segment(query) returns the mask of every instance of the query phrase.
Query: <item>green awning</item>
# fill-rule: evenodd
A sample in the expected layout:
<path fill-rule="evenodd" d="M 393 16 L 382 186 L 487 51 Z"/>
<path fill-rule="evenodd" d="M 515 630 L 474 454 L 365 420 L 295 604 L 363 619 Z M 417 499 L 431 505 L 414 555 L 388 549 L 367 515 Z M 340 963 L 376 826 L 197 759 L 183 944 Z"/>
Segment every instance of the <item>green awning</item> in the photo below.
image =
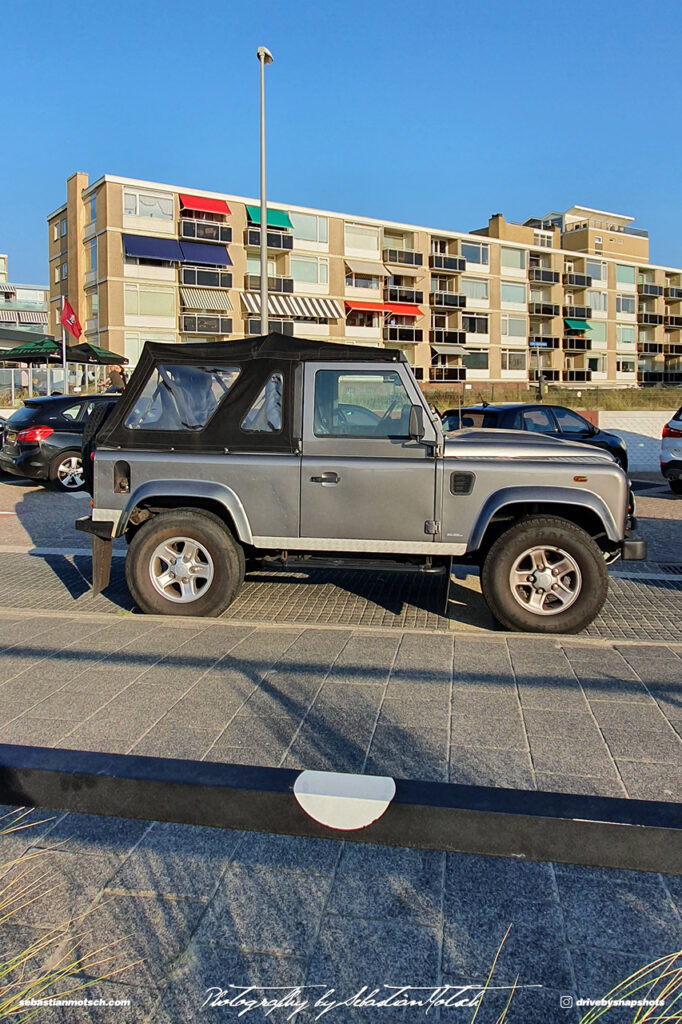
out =
<path fill-rule="evenodd" d="M 591 330 L 590 324 L 586 320 L 578 319 L 566 319 L 565 324 L 572 330 L 576 330 L 580 331 Z"/>
<path fill-rule="evenodd" d="M 293 227 L 289 214 L 285 211 L 268 208 L 267 213 L 267 223 L 268 227 L 279 228 L 291 228 Z M 261 221 L 261 211 L 260 206 L 255 206 L 247 205 L 246 208 L 248 217 L 250 222 L 256 225 L 260 225 Z"/>
<path fill-rule="evenodd" d="M 67 362 L 90 363 L 95 363 L 106 365 L 127 364 L 128 360 L 119 354 L 90 343 L 85 342 L 78 345 L 67 347 Z"/>
<path fill-rule="evenodd" d="M 6 362 L 29 362 L 33 360 L 45 360 L 58 355 L 61 357 L 61 345 L 51 338 L 46 337 L 42 338 L 38 338 L 34 341 L 30 341 L 2 353 L 2 360 Z"/>

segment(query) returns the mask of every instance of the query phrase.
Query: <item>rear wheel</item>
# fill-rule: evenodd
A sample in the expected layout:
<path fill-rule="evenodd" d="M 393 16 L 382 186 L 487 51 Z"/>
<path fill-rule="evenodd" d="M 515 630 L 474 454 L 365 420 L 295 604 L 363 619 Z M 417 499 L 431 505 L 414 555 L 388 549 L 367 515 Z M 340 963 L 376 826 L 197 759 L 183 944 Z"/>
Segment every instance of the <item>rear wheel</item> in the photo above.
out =
<path fill-rule="evenodd" d="M 188 508 L 159 513 L 142 525 L 133 536 L 127 553 L 125 571 L 129 590 L 138 605 L 145 613 L 184 616 L 218 616 L 234 601 L 244 579 L 244 553 L 222 521 L 210 512 Z"/>
<path fill-rule="evenodd" d="M 529 517 L 520 521 L 500 536 L 490 549 L 483 565 L 481 580 L 483 595 L 494 616 L 509 630 L 546 633 L 576 633 L 588 626 L 600 611 L 608 591 L 608 573 L 603 556 L 597 544 L 584 530 L 565 520 L 547 517 Z"/>
<path fill-rule="evenodd" d="M 676 494 L 682 494 L 682 480 L 680 479 L 675 480 L 669 479 L 668 481 L 671 491 Z"/>
<path fill-rule="evenodd" d="M 78 491 L 84 487 L 84 478 L 82 457 L 79 451 L 67 451 L 60 454 L 53 462 L 50 468 L 50 479 L 54 486 L 61 490 L 68 491 Z"/>

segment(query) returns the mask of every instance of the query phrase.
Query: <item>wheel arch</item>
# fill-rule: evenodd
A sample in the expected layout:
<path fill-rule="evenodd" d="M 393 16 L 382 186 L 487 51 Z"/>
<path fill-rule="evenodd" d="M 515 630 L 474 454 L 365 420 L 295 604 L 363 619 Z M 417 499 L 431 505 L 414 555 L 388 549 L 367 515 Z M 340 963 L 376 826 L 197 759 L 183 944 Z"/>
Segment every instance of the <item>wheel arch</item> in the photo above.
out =
<path fill-rule="evenodd" d="M 225 485 L 206 481 L 158 481 L 140 485 L 132 494 L 121 515 L 116 530 L 116 536 L 121 536 L 134 525 L 139 513 L 190 507 L 210 511 L 223 521 L 235 538 L 242 544 L 252 544 L 252 533 L 246 512 L 241 501 L 235 492 Z"/>

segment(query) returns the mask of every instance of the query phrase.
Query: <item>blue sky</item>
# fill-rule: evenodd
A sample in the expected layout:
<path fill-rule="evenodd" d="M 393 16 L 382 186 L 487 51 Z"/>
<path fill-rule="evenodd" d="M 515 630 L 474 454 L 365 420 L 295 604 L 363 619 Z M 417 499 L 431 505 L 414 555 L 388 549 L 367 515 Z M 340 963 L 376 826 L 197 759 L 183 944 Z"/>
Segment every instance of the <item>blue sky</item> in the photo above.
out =
<path fill-rule="evenodd" d="M 682 265 L 682 205 L 680 201 L 682 78 L 682 3 L 665 0 L 646 5 L 625 0 L 575 0 L 570 4 L 521 0 L 415 2 L 376 0 L 264 0 L 181 3 L 177 0 L 60 3 L 28 1 L 4 6 L 0 89 L 5 115 L 0 177 L 0 251 L 9 253 L 12 281 L 47 281 L 47 214 L 65 199 L 65 178 L 75 170 L 87 171 L 92 181 L 103 172 L 252 196 L 258 193 L 258 44 L 270 47 L 276 60 L 268 70 L 268 192 L 272 200 L 461 230 L 483 226 L 494 211 L 517 220 L 578 204 L 627 213 L 651 233 L 654 262 Z"/>

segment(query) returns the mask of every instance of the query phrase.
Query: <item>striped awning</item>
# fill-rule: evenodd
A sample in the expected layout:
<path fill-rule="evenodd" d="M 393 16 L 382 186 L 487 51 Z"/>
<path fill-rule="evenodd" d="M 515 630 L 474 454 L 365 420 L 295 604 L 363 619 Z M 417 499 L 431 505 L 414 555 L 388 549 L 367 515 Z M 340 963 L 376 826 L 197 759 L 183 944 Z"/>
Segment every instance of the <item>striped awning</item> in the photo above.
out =
<path fill-rule="evenodd" d="M 17 319 L 17 312 L 14 310 L 6 310 L 0 309 L 0 322 L 9 323 L 16 323 Z"/>
<path fill-rule="evenodd" d="M 268 314 L 289 317 L 299 317 L 331 319 L 342 319 L 343 315 L 340 305 L 336 300 L 319 297 L 310 297 L 274 294 L 268 293 Z M 242 299 L 243 305 L 248 312 L 260 316 L 261 302 L 259 293 L 242 293 Z"/>
<path fill-rule="evenodd" d="M 181 287 L 181 298 L 183 306 L 192 310 L 232 311 L 233 307 L 226 293 L 217 289 Z"/>
<path fill-rule="evenodd" d="M 18 311 L 18 318 L 20 323 L 29 324 L 47 324 L 48 320 L 48 315 L 46 311 Z"/>
<path fill-rule="evenodd" d="M 0 293 L 11 294 L 16 294 L 16 286 L 8 283 L 9 282 L 0 282 Z"/>

